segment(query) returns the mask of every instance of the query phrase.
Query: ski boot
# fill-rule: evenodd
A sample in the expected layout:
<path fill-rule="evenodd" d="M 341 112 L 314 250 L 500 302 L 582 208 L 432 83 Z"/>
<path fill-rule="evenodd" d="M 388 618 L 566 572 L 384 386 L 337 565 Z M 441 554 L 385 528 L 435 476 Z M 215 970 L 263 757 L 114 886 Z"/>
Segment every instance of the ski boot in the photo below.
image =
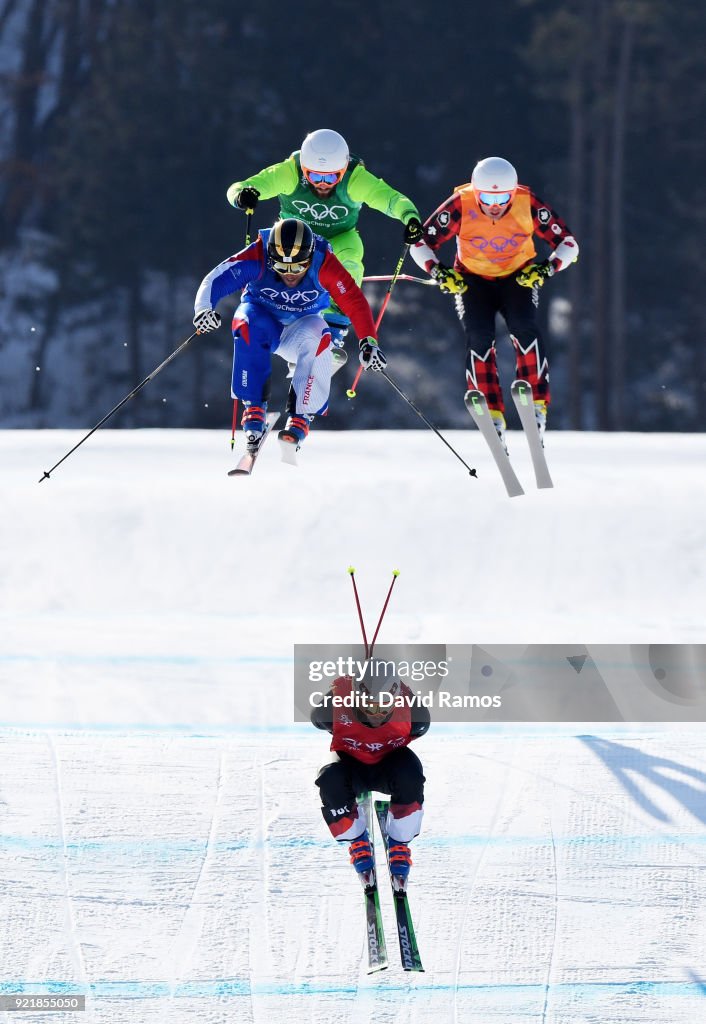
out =
<path fill-rule="evenodd" d="M 490 416 L 503 448 L 507 455 L 508 451 L 505 438 L 506 422 L 504 415 L 500 410 L 490 409 L 489 412 Z"/>
<path fill-rule="evenodd" d="M 534 407 L 537 426 L 542 446 L 544 446 L 544 435 L 546 427 L 547 411 L 547 402 L 544 400 L 534 400 Z"/>
<path fill-rule="evenodd" d="M 245 402 L 243 415 L 241 421 L 241 425 L 245 435 L 247 452 L 251 454 L 256 453 L 261 442 L 266 423 L 266 416 L 267 408 L 266 403 L 261 406 L 256 405 L 250 402 Z"/>
<path fill-rule="evenodd" d="M 392 881 L 392 885 L 395 892 L 404 892 L 406 888 L 409 872 L 413 862 L 412 861 L 409 845 L 405 843 L 390 841 L 388 850 L 389 866 Z"/>
<path fill-rule="evenodd" d="M 374 863 L 372 847 L 367 829 L 349 845 L 350 860 L 357 872 L 363 876 L 374 870 Z"/>
<path fill-rule="evenodd" d="M 298 450 L 301 445 L 308 435 L 310 425 L 312 418 L 304 415 L 290 414 L 287 419 L 285 426 L 278 434 L 279 440 L 294 444 Z"/>
<path fill-rule="evenodd" d="M 329 327 L 331 335 L 332 369 L 332 376 L 345 366 L 348 359 L 348 355 L 344 347 L 344 340 L 347 335 L 349 330 L 347 326 L 343 325 L 329 323 Z"/>

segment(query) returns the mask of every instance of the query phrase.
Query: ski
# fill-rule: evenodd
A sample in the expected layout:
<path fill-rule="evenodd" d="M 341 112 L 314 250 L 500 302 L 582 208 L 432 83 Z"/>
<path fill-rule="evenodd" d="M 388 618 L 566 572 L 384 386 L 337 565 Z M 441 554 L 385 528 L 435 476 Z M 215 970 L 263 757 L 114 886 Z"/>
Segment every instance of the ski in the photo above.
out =
<path fill-rule="evenodd" d="M 514 471 L 506 451 L 493 425 L 485 397 L 479 390 L 470 390 L 465 393 L 464 402 L 467 409 L 486 441 L 495 462 L 499 470 L 508 495 L 512 497 L 524 494 L 522 486 Z"/>
<path fill-rule="evenodd" d="M 524 380 L 514 380 L 510 391 L 528 442 L 537 486 L 539 488 L 553 488 L 553 483 L 549 471 L 544 450 L 538 429 L 534 410 L 532 386 Z"/>
<path fill-rule="evenodd" d="M 368 960 L 368 974 L 388 968 L 388 962 L 377 880 L 377 873 L 375 867 L 369 872 L 359 874 L 364 890 L 366 927 L 366 941 Z M 363 806 L 369 826 L 370 841 L 374 859 L 374 848 L 372 832 L 372 796 L 368 793 L 365 797 L 361 797 L 359 802 Z"/>
<path fill-rule="evenodd" d="M 375 800 L 375 809 L 385 849 L 392 890 L 402 966 L 405 971 L 424 972 L 424 968 L 419 953 L 405 886 L 407 881 L 392 875 L 389 863 L 389 840 L 386 827 L 386 822 L 389 805 L 389 801 Z"/>
<path fill-rule="evenodd" d="M 379 898 L 379 894 L 376 882 L 371 883 L 364 888 L 366 923 L 366 939 L 368 955 L 368 974 L 387 969 L 388 963 Z"/>
<path fill-rule="evenodd" d="M 278 440 L 280 451 L 281 462 L 295 467 L 298 465 L 297 456 L 300 446 L 299 442 L 292 440 L 285 440 L 278 436 Z M 296 410 L 296 395 L 292 385 L 290 385 L 285 410 L 288 422 L 290 417 L 294 415 Z M 296 364 L 289 364 L 293 371 Z"/>
<path fill-rule="evenodd" d="M 300 446 L 294 442 L 281 439 L 278 439 L 280 449 L 281 461 L 287 465 L 298 466 L 297 455 Z"/>
<path fill-rule="evenodd" d="M 246 452 L 240 459 L 235 468 L 228 472 L 228 476 L 232 477 L 237 476 L 251 475 L 258 457 L 269 434 L 279 418 L 280 412 L 267 414 L 265 427 L 256 452 Z"/>
<path fill-rule="evenodd" d="M 332 366 L 331 377 L 332 377 L 345 366 L 348 360 L 348 354 L 342 346 L 332 348 Z"/>

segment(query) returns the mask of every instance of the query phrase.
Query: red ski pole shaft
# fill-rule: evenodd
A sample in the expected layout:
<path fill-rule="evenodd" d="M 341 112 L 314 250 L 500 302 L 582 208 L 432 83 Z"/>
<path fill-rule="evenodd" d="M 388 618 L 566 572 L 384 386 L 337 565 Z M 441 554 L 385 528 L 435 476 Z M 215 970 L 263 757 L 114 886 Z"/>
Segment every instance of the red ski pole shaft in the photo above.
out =
<path fill-rule="evenodd" d="M 412 282 L 427 286 L 436 286 L 437 282 L 431 278 L 426 279 L 420 277 L 403 274 L 399 274 L 396 280 L 401 281 Z M 363 283 L 390 281 L 392 280 L 392 275 L 373 275 L 363 277 Z"/>
<path fill-rule="evenodd" d="M 378 635 L 386 610 L 388 606 L 394 585 L 399 574 L 399 570 L 393 570 L 392 575 L 392 579 L 385 602 L 383 606 L 373 638 L 370 647 L 370 657 L 372 657 L 374 645 Z"/>
<path fill-rule="evenodd" d="M 390 299 L 392 290 L 400 274 L 405 259 L 409 251 L 410 247 L 410 243 L 405 243 L 400 258 L 393 274 L 375 324 L 376 335 Z M 358 369 L 351 388 L 347 390 L 347 397 L 350 399 L 356 397 L 356 391 L 363 369 L 362 363 Z"/>
<path fill-rule="evenodd" d="M 368 651 L 368 646 L 366 633 L 362 615 L 362 612 L 355 580 L 355 569 L 351 566 L 347 570 L 351 577 L 354 593 L 361 628 L 365 649 L 365 657 L 367 661 L 369 656 Z"/>

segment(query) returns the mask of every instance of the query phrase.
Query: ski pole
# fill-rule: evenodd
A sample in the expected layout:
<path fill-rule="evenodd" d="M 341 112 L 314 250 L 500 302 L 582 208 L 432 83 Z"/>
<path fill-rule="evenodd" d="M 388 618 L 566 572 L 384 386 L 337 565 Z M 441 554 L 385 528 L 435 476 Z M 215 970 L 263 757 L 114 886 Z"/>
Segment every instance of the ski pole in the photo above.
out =
<path fill-rule="evenodd" d="M 468 470 L 470 475 L 477 478 L 477 474 L 475 468 L 471 468 L 447 440 L 443 436 L 440 432 L 426 417 L 418 408 L 415 404 L 400 388 L 392 379 L 385 370 L 381 370 L 380 373 L 391 385 L 400 396 L 451 451 L 464 466 Z"/>
<path fill-rule="evenodd" d="M 246 222 L 245 243 L 245 247 L 249 246 L 251 242 L 251 230 L 252 218 L 255 211 L 251 209 L 246 209 Z"/>
<path fill-rule="evenodd" d="M 432 278 L 424 278 L 403 274 L 398 274 L 397 280 L 418 283 L 427 286 L 436 286 L 437 282 Z M 391 275 L 378 275 L 376 276 L 367 276 L 363 278 L 363 283 L 389 281 L 392 279 Z"/>
<path fill-rule="evenodd" d="M 110 418 L 131 399 L 151 380 L 177 356 L 200 332 L 197 330 L 190 336 L 139 384 L 115 406 L 71 449 L 48 471 L 45 471 L 39 481 L 40 483 L 49 478 L 52 472 L 62 463 Z"/>
<path fill-rule="evenodd" d="M 390 299 L 393 287 L 400 274 L 404 261 L 409 251 L 410 247 L 410 243 L 405 243 L 399 260 L 394 272 L 391 277 L 389 286 L 375 324 L 376 333 L 377 332 Z"/>
<path fill-rule="evenodd" d="M 392 570 L 392 579 L 384 605 L 380 615 L 374 635 L 370 645 L 370 658 L 372 656 L 374 645 L 388 605 L 394 585 L 399 574 L 399 570 Z"/>
<path fill-rule="evenodd" d="M 392 290 L 402 268 L 405 259 L 409 251 L 410 247 L 410 243 L 405 243 L 402 250 L 400 258 L 393 274 L 390 278 L 390 283 L 375 324 L 376 335 L 388 304 L 390 300 Z M 359 367 L 352 385 L 347 391 L 347 397 L 351 399 L 356 397 L 356 390 L 363 368 L 362 363 Z"/>
<path fill-rule="evenodd" d="M 254 210 L 246 209 L 246 230 L 245 234 L 244 247 L 250 246 L 251 240 L 251 227 Z M 233 450 L 235 443 L 235 436 L 237 424 L 237 419 L 238 399 L 234 397 L 233 402 L 232 427 L 231 444 L 231 450 Z"/>
<path fill-rule="evenodd" d="M 235 444 L 235 436 L 237 425 L 237 421 L 238 399 L 234 397 L 233 402 L 232 425 L 231 449 L 233 449 Z"/>
<path fill-rule="evenodd" d="M 347 570 L 351 577 L 358 614 L 365 648 L 365 657 L 367 662 L 369 656 L 368 651 L 368 645 L 366 633 L 355 578 L 355 569 L 351 565 Z"/>
<path fill-rule="evenodd" d="M 399 574 L 399 570 L 392 570 L 392 580 L 370 645 L 368 645 L 367 639 L 357 587 L 355 579 L 355 569 L 351 566 L 347 570 L 351 577 L 358 614 L 365 647 L 365 655 L 366 661 L 372 658 L 373 650 L 384 616 L 386 612 L 394 585 Z"/>

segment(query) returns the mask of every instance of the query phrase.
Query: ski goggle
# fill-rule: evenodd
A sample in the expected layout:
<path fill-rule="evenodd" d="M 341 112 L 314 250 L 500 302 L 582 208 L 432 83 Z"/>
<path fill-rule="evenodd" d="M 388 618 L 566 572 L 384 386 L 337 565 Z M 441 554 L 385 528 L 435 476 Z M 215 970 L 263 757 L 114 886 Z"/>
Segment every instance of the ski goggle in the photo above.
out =
<path fill-rule="evenodd" d="M 276 272 L 282 274 L 297 274 L 305 272 L 311 266 L 311 261 L 286 263 L 275 260 L 270 260 L 270 267 Z"/>
<path fill-rule="evenodd" d="M 336 172 L 318 172 L 309 170 L 305 170 L 305 175 L 308 181 L 312 184 L 325 184 L 332 185 L 338 183 L 343 177 L 345 170 Z"/>
<path fill-rule="evenodd" d="M 513 193 L 509 192 L 498 193 L 482 192 L 482 191 L 478 193 L 478 199 L 479 203 L 489 206 L 497 205 L 502 206 L 506 205 L 511 201 Z"/>
<path fill-rule="evenodd" d="M 386 692 L 388 699 L 383 700 L 381 695 L 374 695 L 365 684 L 361 684 L 359 688 L 359 693 L 363 700 L 362 709 L 367 716 L 371 718 L 383 718 L 391 715 L 395 707 L 394 700 L 400 692 L 400 687 L 399 682 L 393 682 Z"/>
<path fill-rule="evenodd" d="M 391 715 L 394 709 L 394 707 L 390 705 L 384 706 L 375 701 L 369 701 L 364 704 L 362 708 L 363 713 L 369 718 L 375 720 L 385 718 Z"/>

